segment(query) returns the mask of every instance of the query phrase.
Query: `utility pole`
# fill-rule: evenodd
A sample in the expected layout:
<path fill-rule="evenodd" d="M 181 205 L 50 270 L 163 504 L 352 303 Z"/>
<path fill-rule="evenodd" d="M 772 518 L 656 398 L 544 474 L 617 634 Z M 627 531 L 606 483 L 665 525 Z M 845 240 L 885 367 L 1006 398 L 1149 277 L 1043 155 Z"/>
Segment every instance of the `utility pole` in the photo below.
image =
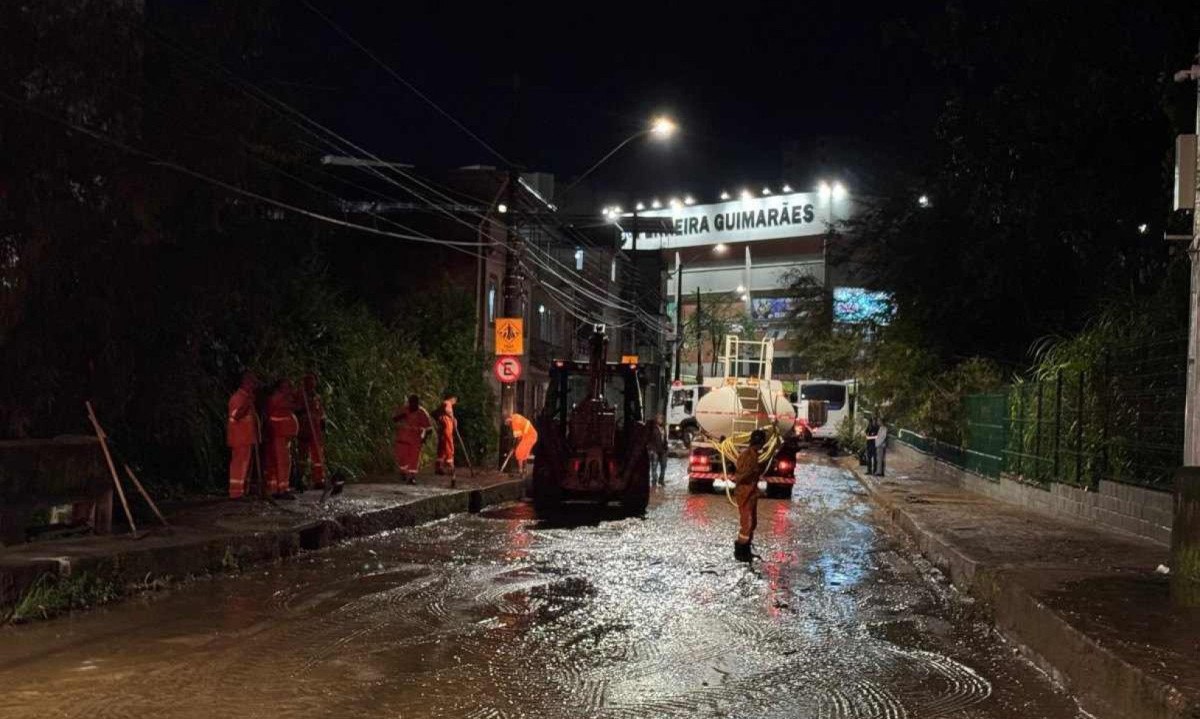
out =
<path fill-rule="evenodd" d="M 1172 601 L 1177 606 L 1195 608 L 1200 606 L 1200 380 L 1197 363 L 1200 346 L 1200 150 L 1191 161 L 1197 164 L 1192 186 L 1193 218 L 1192 240 L 1189 245 L 1191 272 L 1189 313 L 1189 336 L 1185 422 L 1184 468 L 1176 475 L 1175 512 L 1172 533 L 1171 574 L 1170 589 Z M 1196 133 L 1200 139 L 1200 51 L 1193 66 L 1174 75 L 1177 82 L 1196 82 L 1197 98 L 1195 123 Z"/>
<path fill-rule="evenodd" d="M 696 307 L 695 316 L 697 340 L 697 361 L 696 384 L 703 384 L 702 350 L 703 344 L 702 328 L 701 299 L 700 288 L 696 287 Z"/>
<path fill-rule="evenodd" d="M 681 378 L 681 351 L 683 340 L 683 331 L 681 307 L 682 299 L 682 266 L 680 254 L 676 252 L 675 318 L 675 342 L 673 362 L 674 367 L 673 380 L 678 382 Z"/>
<path fill-rule="evenodd" d="M 523 240 L 516 227 L 517 193 L 520 175 L 514 170 L 510 169 L 507 174 L 506 189 L 506 199 L 507 211 L 505 215 L 506 239 L 506 263 L 504 281 L 503 316 L 511 318 L 522 317 L 521 302 L 525 287 L 525 279 L 522 268 L 523 250 Z M 516 387 L 515 383 L 502 383 L 500 391 L 499 444 L 498 467 L 510 449 L 511 434 L 505 432 L 504 417 L 515 411 L 515 399 Z"/>

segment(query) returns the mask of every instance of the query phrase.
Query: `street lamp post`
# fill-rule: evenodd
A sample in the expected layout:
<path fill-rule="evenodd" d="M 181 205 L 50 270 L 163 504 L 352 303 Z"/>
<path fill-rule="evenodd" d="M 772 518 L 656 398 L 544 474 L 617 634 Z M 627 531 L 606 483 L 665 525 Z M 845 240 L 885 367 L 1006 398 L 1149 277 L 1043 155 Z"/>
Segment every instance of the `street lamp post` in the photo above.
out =
<path fill-rule="evenodd" d="M 562 205 L 562 198 L 587 177 L 628 144 L 639 138 L 649 135 L 662 139 L 666 139 L 674 135 L 678 128 L 677 123 L 665 116 L 658 116 L 651 121 L 650 125 L 634 133 L 620 142 L 572 182 L 563 189 L 558 198 L 558 204 Z"/>
<path fill-rule="evenodd" d="M 835 220 L 835 202 L 845 197 L 847 191 L 842 183 L 836 181 L 832 183 L 821 181 L 818 186 L 818 193 L 827 205 L 827 229 L 822 242 L 822 257 L 823 287 L 829 292 L 830 286 L 828 256 L 828 246 L 832 240 Z"/>

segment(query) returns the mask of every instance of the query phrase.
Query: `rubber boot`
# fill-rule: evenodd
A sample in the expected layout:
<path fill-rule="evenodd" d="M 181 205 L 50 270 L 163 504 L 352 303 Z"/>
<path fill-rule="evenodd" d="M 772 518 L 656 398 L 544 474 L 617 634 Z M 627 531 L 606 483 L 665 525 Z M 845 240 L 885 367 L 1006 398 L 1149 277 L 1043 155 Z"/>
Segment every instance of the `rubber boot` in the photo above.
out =
<path fill-rule="evenodd" d="M 752 561 L 749 543 L 743 543 L 735 541 L 734 556 L 736 561 L 748 562 Z"/>

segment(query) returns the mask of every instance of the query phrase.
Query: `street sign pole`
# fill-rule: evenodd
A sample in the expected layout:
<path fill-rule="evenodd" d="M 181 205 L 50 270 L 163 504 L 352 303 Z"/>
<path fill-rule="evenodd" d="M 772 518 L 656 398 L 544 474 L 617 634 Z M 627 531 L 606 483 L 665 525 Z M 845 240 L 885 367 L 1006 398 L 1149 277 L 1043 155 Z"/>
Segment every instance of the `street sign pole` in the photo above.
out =
<path fill-rule="evenodd" d="M 515 225 L 517 209 L 516 194 L 519 176 L 515 170 L 508 170 L 506 191 L 508 211 L 505 215 L 506 235 L 506 261 L 504 287 L 503 312 L 505 318 L 523 317 L 521 310 L 521 298 L 524 288 L 524 279 L 521 268 L 523 245 L 522 239 Z M 515 411 L 515 383 L 502 383 L 500 389 L 500 415 L 498 419 L 499 433 L 499 463 L 508 451 L 512 434 L 505 432 L 504 417 Z"/>

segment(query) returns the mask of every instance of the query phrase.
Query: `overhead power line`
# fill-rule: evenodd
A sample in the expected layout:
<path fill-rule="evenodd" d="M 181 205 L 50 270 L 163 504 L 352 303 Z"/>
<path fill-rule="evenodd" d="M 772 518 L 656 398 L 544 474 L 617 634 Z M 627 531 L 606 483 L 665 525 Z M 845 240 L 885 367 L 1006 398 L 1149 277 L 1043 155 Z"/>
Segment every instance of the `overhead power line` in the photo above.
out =
<path fill-rule="evenodd" d="M 307 8 L 323 20 L 341 36 L 360 50 L 395 79 L 436 110 L 443 116 L 507 166 L 511 167 L 516 165 L 487 143 L 429 97 L 413 84 L 397 72 L 330 18 L 315 7 L 307 0 L 300 0 Z"/>
<path fill-rule="evenodd" d="M 0 97 L 15 106 L 81 133 L 103 144 L 150 161 L 155 164 L 209 183 L 222 189 L 272 205 L 279 208 L 332 224 L 370 233 L 404 240 L 442 245 L 461 250 L 477 257 L 482 255 L 460 249 L 465 246 L 484 247 L 484 243 L 450 241 L 421 236 L 386 231 L 342 220 L 245 189 L 143 150 L 34 106 L 1 90 Z"/>

